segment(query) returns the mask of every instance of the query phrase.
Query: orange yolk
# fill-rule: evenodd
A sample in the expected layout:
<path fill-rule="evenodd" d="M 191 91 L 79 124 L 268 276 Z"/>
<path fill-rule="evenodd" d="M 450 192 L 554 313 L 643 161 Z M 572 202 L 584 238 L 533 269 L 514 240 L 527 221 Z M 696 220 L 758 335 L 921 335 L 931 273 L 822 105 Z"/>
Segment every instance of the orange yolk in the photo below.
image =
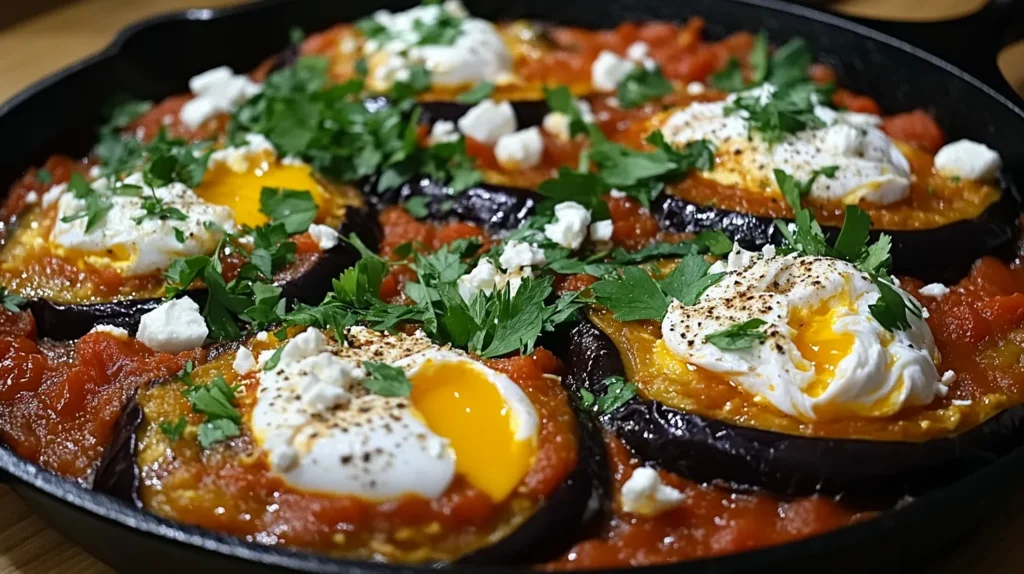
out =
<path fill-rule="evenodd" d="M 456 471 L 493 500 L 500 501 L 508 497 L 519 484 L 532 465 L 536 447 L 534 440 L 516 440 L 517 423 L 513 411 L 496 386 L 488 380 L 487 372 L 466 362 L 440 362 L 427 360 L 411 378 L 412 386 L 411 399 L 414 406 L 431 430 L 448 440 L 456 455 Z"/>
<path fill-rule="evenodd" d="M 813 362 L 814 379 L 805 391 L 808 396 L 815 398 L 823 394 L 834 379 L 836 368 L 841 360 L 851 353 L 855 340 L 852 334 L 834 332 L 834 325 L 840 316 L 849 313 L 847 304 L 830 300 L 817 307 L 807 311 L 799 310 L 791 315 L 788 323 L 795 331 L 793 342 L 800 354 L 808 361 Z"/>
<path fill-rule="evenodd" d="M 234 210 L 236 224 L 254 227 L 267 223 L 268 219 L 260 210 L 260 194 L 264 187 L 309 191 L 317 205 L 321 205 L 324 189 L 313 176 L 312 168 L 306 164 L 292 165 L 284 165 L 271 154 L 251 154 L 242 165 L 229 166 L 226 162 L 217 163 L 207 170 L 202 182 L 195 191 L 198 196 L 208 202 L 229 207 Z"/>

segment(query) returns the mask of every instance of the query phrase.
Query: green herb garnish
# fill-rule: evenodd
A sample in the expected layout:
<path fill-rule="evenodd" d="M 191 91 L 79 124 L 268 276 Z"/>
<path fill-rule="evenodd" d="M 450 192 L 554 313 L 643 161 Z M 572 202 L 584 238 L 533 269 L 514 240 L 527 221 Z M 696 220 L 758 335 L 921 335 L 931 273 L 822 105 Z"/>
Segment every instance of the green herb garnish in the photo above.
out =
<path fill-rule="evenodd" d="M 364 387 L 374 394 L 386 397 L 407 397 L 411 393 L 412 385 L 402 369 L 385 363 L 372 361 L 364 361 L 363 366 L 368 376 L 361 381 Z"/>
<path fill-rule="evenodd" d="M 764 320 L 755 318 L 739 323 L 734 324 L 726 328 L 706 336 L 704 340 L 723 350 L 738 350 L 751 348 L 755 342 L 763 342 L 766 338 L 766 334 L 759 329 L 768 323 Z"/>

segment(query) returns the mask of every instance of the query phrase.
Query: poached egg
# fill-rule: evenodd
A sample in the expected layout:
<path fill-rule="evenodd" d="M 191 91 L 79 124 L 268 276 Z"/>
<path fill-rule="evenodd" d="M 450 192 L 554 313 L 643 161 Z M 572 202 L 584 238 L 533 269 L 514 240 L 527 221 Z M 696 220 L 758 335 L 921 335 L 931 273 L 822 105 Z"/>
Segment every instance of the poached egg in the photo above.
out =
<path fill-rule="evenodd" d="M 745 390 L 757 402 L 770 404 L 787 415 L 807 421 L 863 417 L 887 417 L 907 407 L 927 404 L 947 391 L 937 367 L 941 359 L 926 321 L 908 312 L 910 328 L 890 333 L 875 320 L 869 308 L 879 297 L 879 290 L 869 277 L 848 262 L 830 258 L 763 255 L 734 253 L 728 263 L 713 270 L 727 273 L 719 282 L 708 289 L 693 307 L 673 301 L 664 320 L 658 352 L 669 356 L 669 360 L 682 361 L 695 376 L 714 377 Z M 707 337 L 730 326 L 756 318 L 767 322 L 760 328 L 767 338 L 746 349 L 724 350 L 707 341 Z M 910 304 L 917 305 L 910 295 L 895 286 L 896 291 Z"/>
<path fill-rule="evenodd" d="M 291 339 L 280 352 L 278 364 L 269 370 L 257 369 L 258 392 L 250 423 L 256 443 L 267 453 L 271 470 L 292 487 L 304 491 L 376 501 L 390 500 L 409 494 L 431 499 L 441 496 L 459 476 L 497 502 L 511 495 L 533 464 L 537 447 L 538 415 L 528 397 L 510 378 L 457 351 L 435 345 L 423 336 L 388 335 L 362 328 L 352 328 L 346 333 L 347 345 L 334 344 L 320 331 L 312 327 Z M 370 392 L 362 383 L 367 376 L 364 361 L 381 362 L 402 369 L 413 387 L 409 396 L 384 396 Z M 258 364 L 265 365 L 273 351 L 262 352 Z"/>
<path fill-rule="evenodd" d="M 669 115 L 659 129 L 668 143 L 681 148 L 692 141 L 705 140 L 712 142 L 717 148 L 715 167 L 702 175 L 722 184 L 782 196 L 773 173 L 778 168 L 799 180 L 808 180 L 816 170 L 832 166 L 838 167 L 833 178 L 818 177 L 810 189 L 810 197 L 819 201 L 855 204 L 861 201 L 882 205 L 900 201 L 909 195 L 912 175 L 909 163 L 893 140 L 878 128 L 882 118 L 870 114 L 838 112 L 822 105 L 814 106 L 814 114 L 825 125 L 786 135 L 783 141 L 770 146 L 752 129 L 743 111 L 727 114 L 725 109 L 740 95 L 735 94 L 723 101 L 695 102 Z M 754 94 L 763 99 L 770 99 L 776 89 L 768 84 L 741 95 Z"/>

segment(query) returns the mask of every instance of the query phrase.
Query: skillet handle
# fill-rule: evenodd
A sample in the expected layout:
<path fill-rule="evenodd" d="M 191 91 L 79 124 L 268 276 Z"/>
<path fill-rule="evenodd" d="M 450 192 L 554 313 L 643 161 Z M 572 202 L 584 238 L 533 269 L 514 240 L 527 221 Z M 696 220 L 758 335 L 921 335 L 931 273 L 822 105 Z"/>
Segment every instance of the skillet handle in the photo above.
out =
<path fill-rule="evenodd" d="M 961 18 L 937 22 L 904 22 L 855 17 L 846 18 L 902 40 L 931 53 L 964 70 L 1019 105 L 1024 102 L 998 69 L 997 56 L 1002 49 L 1015 41 L 1024 39 L 1024 0 L 990 0 L 982 9 L 975 13 Z"/>

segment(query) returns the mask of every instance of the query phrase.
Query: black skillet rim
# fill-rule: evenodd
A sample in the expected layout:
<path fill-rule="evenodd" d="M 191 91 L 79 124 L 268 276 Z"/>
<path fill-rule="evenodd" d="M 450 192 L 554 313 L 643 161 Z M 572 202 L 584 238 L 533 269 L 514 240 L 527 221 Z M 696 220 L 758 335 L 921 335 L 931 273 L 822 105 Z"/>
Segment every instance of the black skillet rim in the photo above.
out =
<path fill-rule="evenodd" d="M 0 471 L 8 473 L 17 483 L 85 511 L 98 518 L 152 537 L 259 564 L 315 572 L 359 571 L 370 572 L 429 572 L 433 569 L 333 559 L 306 551 L 285 549 L 250 543 L 232 536 L 170 521 L 136 509 L 109 496 L 89 490 L 17 456 L 6 445 L 0 445 Z M 729 555 L 658 566 L 622 568 L 622 572 L 688 571 L 693 572 L 712 572 L 727 568 L 766 567 L 801 558 L 811 558 L 853 547 L 925 521 L 948 506 L 954 507 L 972 504 L 976 493 L 998 489 L 1002 491 L 1024 471 L 1024 446 L 981 470 L 949 485 L 930 492 L 911 503 L 865 522 L 793 542 Z M 251 4 L 220 9 L 194 9 L 156 16 L 128 26 L 102 51 L 38 81 L 0 105 L 0 116 L 16 112 L 18 107 L 37 93 L 59 82 L 66 77 L 119 54 L 130 38 L 164 22 L 180 20 L 205 21 L 261 10 L 266 7 L 285 4 L 288 0 L 264 0 Z M 902 41 L 833 15 L 775 0 L 730 0 L 736 3 L 780 12 L 841 28 L 912 55 L 966 82 L 1024 119 L 1024 111 L 1000 93 L 958 68 Z M 533 570 L 501 568 L 482 568 L 474 566 L 463 571 L 520 572 Z M 452 566 L 449 571 L 460 571 L 459 566 Z"/>

